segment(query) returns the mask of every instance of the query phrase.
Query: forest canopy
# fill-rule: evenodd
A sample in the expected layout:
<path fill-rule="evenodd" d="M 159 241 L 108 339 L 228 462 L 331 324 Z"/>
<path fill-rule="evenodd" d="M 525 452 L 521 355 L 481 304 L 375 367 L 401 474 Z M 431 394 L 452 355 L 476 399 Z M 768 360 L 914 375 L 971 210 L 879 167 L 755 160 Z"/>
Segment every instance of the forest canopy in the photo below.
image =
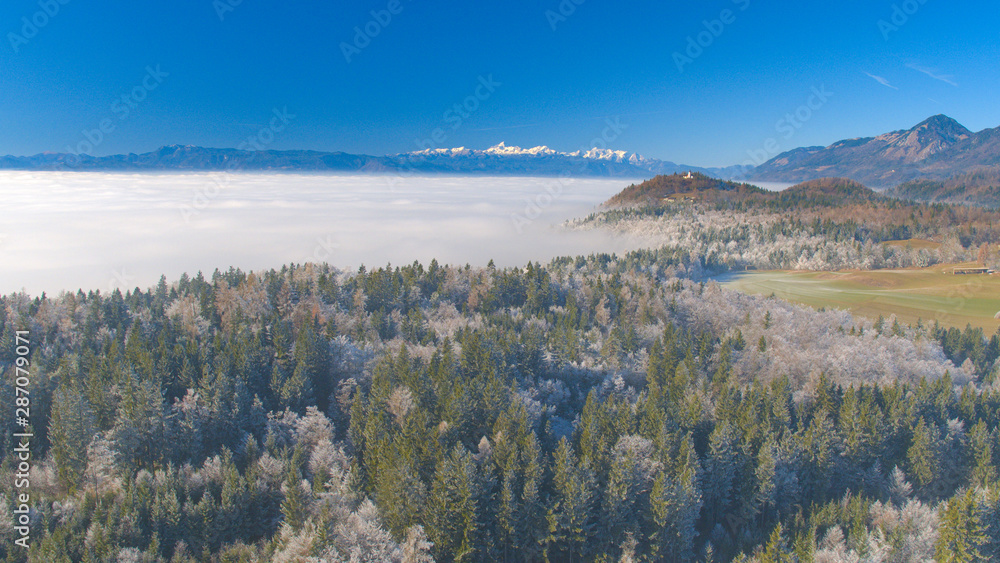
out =
<path fill-rule="evenodd" d="M 1000 339 L 983 331 L 861 320 L 839 311 L 816 311 L 722 289 L 716 283 L 689 279 L 708 265 L 685 250 L 665 248 L 618 255 L 592 255 L 504 269 L 415 264 L 344 272 L 325 265 L 291 265 L 267 272 L 218 271 L 132 291 L 64 293 L 56 297 L 10 294 L 0 300 L 0 351 L 4 420 L 13 420 L 14 331 L 29 330 L 32 343 L 32 428 L 38 462 L 32 472 L 34 545 L 28 553 L 4 541 L 2 555 L 8 561 L 613 561 L 843 560 L 882 553 L 887 561 L 995 555 L 1000 547 L 996 485 L 1000 394 L 994 384 Z M 11 499 L 13 455 L 6 454 L 3 488 Z M 3 522 L 0 535 L 15 537 L 10 522 Z M 8 431 L 3 451 L 14 448 Z"/>

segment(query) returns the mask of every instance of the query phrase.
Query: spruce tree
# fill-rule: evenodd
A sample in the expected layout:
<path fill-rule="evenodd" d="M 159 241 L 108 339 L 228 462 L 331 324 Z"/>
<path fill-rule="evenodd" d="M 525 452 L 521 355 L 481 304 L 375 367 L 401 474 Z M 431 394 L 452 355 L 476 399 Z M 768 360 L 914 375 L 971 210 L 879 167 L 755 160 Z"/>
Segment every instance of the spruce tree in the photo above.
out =
<path fill-rule="evenodd" d="M 984 421 L 980 420 L 970 431 L 968 448 L 973 460 L 973 465 L 970 477 L 971 484 L 976 487 L 984 487 L 993 486 L 997 478 L 997 471 L 993 457 L 993 438 Z"/>
<path fill-rule="evenodd" d="M 911 444 L 906 454 L 908 465 L 907 474 L 912 478 L 920 493 L 926 495 L 930 494 L 930 486 L 937 477 L 940 469 L 940 461 L 938 455 L 938 434 L 935 428 L 921 418 L 918 424 L 913 428 Z"/>
<path fill-rule="evenodd" d="M 579 462 L 565 438 L 563 438 L 554 454 L 552 491 L 547 518 L 549 534 L 546 539 L 546 556 L 550 558 L 556 553 L 565 553 L 568 561 L 578 561 L 587 551 L 586 546 L 594 531 L 594 523 L 591 518 L 593 505 L 595 498 L 595 481 L 593 473 L 587 462 Z"/>
<path fill-rule="evenodd" d="M 71 491 L 75 490 L 79 485 L 87 465 L 87 448 L 94 434 L 94 419 L 89 403 L 80 391 L 73 387 L 65 387 L 54 394 L 52 410 L 49 425 L 49 438 L 58 476 L 62 485 Z"/>
<path fill-rule="evenodd" d="M 986 530 L 981 520 L 977 499 L 973 490 L 968 489 L 964 493 L 956 494 L 941 508 L 939 538 L 935 547 L 935 559 L 940 563 L 968 563 L 986 560 L 980 548 L 987 542 Z"/>
<path fill-rule="evenodd" d="M 300 474 L 297 468 L 291 467 L 287 472 L 283 488 L 285 496 L 281 504 L 281 512 L 284 518 L 284 524 L 290 527 L 292 530 L 297 532 L 305 522 L 308 512 L 308 499 L 301 485 L 301 479 Z"/>
<path fill-rule="evenodd" d="M 426 530 L 428 538 L 434 545 L 434 554 L 437 559 L 443 561 L 470 561 L 474 559 L 478 517 L 476 501 L 477 492 L 475 488 L 476 480 L 475 465 L 471 455 L 458 443 L 453 450 L 438 464 L 427 503 Z"/>

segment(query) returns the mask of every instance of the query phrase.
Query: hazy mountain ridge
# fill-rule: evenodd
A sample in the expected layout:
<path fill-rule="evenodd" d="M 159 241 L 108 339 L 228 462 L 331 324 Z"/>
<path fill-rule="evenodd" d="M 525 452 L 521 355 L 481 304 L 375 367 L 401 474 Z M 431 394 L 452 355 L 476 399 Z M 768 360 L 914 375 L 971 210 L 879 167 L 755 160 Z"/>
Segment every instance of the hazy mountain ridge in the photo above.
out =
<path fill-rule="evenodd" d="M 942 180 L 915 180 L 904 183 L 884 192 L 888 195 L 899 198 L 932 203 L 954 203 L 994 207 L 1000 207 L 1000 167 L 985 167 L 972 172 L 955 176 Z"/>
<path fill-rule="evenodd" d="M 220 149 L 191 146 L 171 145 L 146 153 L 96 157 L 63 153 L 43 153 L 28 157 L 0 156 L 0 168 L 42 170 L 51 169 L 101 171 L 128 170 L 342 170 L 377 171 L 392 168 L 392 161 L 384 157 L 376 157 L 343 153 L 300 150 L 288 151 L 248 151 L 236 149 Z"/>
<path fill-rule="evenodd" d="M 795 149 L 778 155 L 753 170 L 748 176 L 750 180 L 796 182 L 825 177 L 844 177 L 878 188 L 889 188 L 917 178 L 942 180 L 955 175 L 967 173 L 978 167 L 1000 164 L 1000 128 L 972 132 L 947 115 L 934 115 L 910 129 L 894 131 L 877 136 L 842 140 L 825 147 L 811 147 Z"/>
<path fill-rule="evenodd" d="M 689 171 L 727 178 L 745 174 L 748 168 L 740 165 L 722 168 L 703 168 L 643 157 L 635 153 L 594 148 L 586 151 L 559 152 L 544 146 L 526 149 L 501 143 L 484 150 L 463 148 L 434 149 L 384 156 L 359 155 L 346 153 L 305 150 L 275 150 L 253 151 L 172 145 L 147 153 L 95 157 L 65 153 L 42 153 L 32 156 L 0 156 L 0 169 L 116 171 L 128 170 L 193 171 L 201 170 L 262 171 L 316 171 L 417 174 L 454 173 L 462 174 L 644 177 L 655 174 Z"/>

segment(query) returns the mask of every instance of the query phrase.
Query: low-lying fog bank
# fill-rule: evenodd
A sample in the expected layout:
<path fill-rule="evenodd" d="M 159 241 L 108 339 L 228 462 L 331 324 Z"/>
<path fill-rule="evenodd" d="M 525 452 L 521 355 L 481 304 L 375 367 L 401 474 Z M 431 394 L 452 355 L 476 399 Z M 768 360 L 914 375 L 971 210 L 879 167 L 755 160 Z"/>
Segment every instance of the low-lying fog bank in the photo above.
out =
<path fill-rule="evenodd" d="M 202 173 L 180 174 L 117 174 L 70 172 L 0 172 L 0 192 L 6 205 L 0 227 L 0 293 L 25 289 L 32 295 L 78 289 L 121 290 L 154 285 L 162 273 L 174 281 L 181 273 L 210 272 L 234 266 L 249 270 L 277 267 L 290 262 L 327 262 L 343 268 L 437 260 L 443 263 L 484 265 L 492 258 L 498 266 L 523 264 L 530 260 L 545 262 L 555 256 L 624 251 L 642 244 L 596 231 L 562 230 L 553 225 L 587 214 L 634 179 L 572 179 L 523 177 L 410 177 L 355 175 L 249 174 Z"/>

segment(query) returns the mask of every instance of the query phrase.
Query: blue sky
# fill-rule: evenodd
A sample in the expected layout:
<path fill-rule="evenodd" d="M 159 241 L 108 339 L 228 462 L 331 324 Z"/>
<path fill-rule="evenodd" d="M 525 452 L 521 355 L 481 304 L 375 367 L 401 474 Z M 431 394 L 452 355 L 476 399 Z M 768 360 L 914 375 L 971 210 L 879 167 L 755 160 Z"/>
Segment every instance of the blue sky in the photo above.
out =
<path fill-rule="evenodd" d="M 537 2 L 460 2 L 417 0 L 314 1 L 198 0 L 172 3 L 64 0 L 6 0 L 0 7 L 0 155 L 83 149 L 95 155 L 148 151 L 170 143 L 232 148 L 248 141 L 266 148 L 336 150 L 380 155 L 415 150 L 419 146 L 484 148 L 499 142 L 574 151 L 605 135 L 609 147 L 694 165 L 727 165 L 748 161 L 748 156 L 910 127 L 932 114 L 947 113 L 974 131 L 1000 125 L 1000 11 L 993 2 L 898 1 L 768 2 L 761 0 L 715 0 L 704 2 L 612 2 L 608 0 L 541 0 Z M 609 136 L 608 119 L 620 125 Z"/>

